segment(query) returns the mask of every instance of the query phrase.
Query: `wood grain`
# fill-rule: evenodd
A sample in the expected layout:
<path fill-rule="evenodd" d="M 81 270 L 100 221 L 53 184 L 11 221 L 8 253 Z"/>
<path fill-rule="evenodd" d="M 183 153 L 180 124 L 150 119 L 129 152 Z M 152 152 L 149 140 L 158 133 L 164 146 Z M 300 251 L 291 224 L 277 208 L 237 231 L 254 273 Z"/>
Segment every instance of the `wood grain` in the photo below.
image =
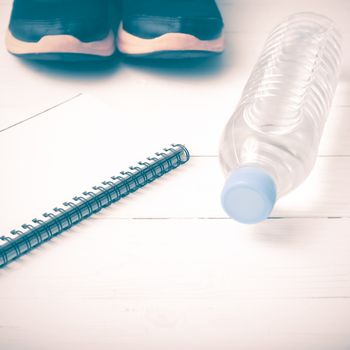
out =
<path fill-rule="evenodd" d="M 167 175 L 153 184 L 126 198 L 105 211 L 101 215 L 113 218 L 227 218 L 221 207 L 220 196 L 224 181 L 217 157 L 193 157 L 187 165 Z M 296 190 L 280 200 L 272 214 L 273 217 L 350 217 L 350 190 L 348 184 L 350 176 L 350 159 L 346 157 L 320 157 L 310 177 Z"/>
<path fill-rule="evenodd" d="M 93 350 L 97 348 L 110 349 L 163 349 L 176 350 L 180 348 L 203 349 L 231 349 L 236 346 L 245 349 L 345 349 L 350 345 L 348 326 L 350 320 L 349 239 L 348 231 L 349 219 L 300 219 L 270 220 L 260 225 L 243 227 L 229 220 L 110 220 L 92 219 L 32 253 L 0 272 L 1 295 L 0 336 L 5 349 L 46 349 L 49 343 L 51 349 L 82 347 Z"/>
<path fill-rule="evenodd" d="M 111 349 L 132 350 L 233 350 L 350 350 L 350 235 L 350 188 L 350 99 L 350 0 L 218 0 L 226 25 L 226 52 L 220 59 L 193 63 L 138 63 L 119 58 L 106 64 L 77 65 L 30 63 L 12 57 L 0 44 L 0 130 L 15 124 L 79 94 L 94 96 L 107 104 L 128 128 L 135 124 L 135 134 L 146 132 L 153 138 L 165 133 L 171 141 L 186 143 L 194 156 L 191 163 L 50 242 L 0 272 L 0 350 L 11 350 Z M 320 155 L 313 173 L 301 187 L 280 201 L 271 219 L 257 226 L 242 226 L 228 219 L 220 207 L 219 197 L 223 181 L 217 158 L 218 144 L 222 129 L 233 111 L 269 31 L 286 15 L 300 11 L 314 11 L 332 17 L 344 38 L 343 66 L 336 95 L 320 148 Z M 5 37 L 12 0 L 0 0 L 0 36 Z"/>

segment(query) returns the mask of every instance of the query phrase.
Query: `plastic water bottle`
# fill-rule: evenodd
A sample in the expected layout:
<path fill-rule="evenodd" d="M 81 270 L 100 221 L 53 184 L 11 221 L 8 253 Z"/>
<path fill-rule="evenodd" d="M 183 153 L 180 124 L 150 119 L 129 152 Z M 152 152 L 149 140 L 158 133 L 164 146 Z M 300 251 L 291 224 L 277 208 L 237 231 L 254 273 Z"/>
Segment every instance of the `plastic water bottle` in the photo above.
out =
<path fill-rule="evenodd" d="M 332 21 L 325 17 L 310 13 L 301 13 L 290 16 L 273 30 L 266 42 L 261 55 L 246 85 L 237 109 L 225 128 L 220 149 L 220 161 L 227 179 L 221 196 L 223 208 L 233 218 L 243 223 L 257 223 L 267 218 L 271 212 L 277 199 L 294 189 L 306 178 L 314 166 L 320 140 L 337 83 L 341 52 L 341 39 Z"/>

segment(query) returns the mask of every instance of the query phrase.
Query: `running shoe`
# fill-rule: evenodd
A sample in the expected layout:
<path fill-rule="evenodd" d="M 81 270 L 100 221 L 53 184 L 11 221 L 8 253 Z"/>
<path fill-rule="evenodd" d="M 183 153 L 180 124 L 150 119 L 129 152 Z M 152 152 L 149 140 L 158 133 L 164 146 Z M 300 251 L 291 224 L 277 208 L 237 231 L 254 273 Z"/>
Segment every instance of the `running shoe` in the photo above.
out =
<path fill-rule="evenodd" d="M 115 36 L 111 27 L 110 14 L 110 5 L 109 0 L 14 0 L 12 12 L 6 38 L 6 45 L 9 52 L 15 55 L 32 59 L 57 60 L 73 60 L 96 59 L 110 57 L 115 51 Z"/>
<path fill-rule="evenodd" d="M 120 52 L 126 55 L 142 57 L 171 58 L 192 57 L 198 57 L 222 53 L 224 49 L 223 20 L 215 0 L 124 0 L 123 4 L 122 17 L 118 32 L 117 41 L 117 46 Z"/>

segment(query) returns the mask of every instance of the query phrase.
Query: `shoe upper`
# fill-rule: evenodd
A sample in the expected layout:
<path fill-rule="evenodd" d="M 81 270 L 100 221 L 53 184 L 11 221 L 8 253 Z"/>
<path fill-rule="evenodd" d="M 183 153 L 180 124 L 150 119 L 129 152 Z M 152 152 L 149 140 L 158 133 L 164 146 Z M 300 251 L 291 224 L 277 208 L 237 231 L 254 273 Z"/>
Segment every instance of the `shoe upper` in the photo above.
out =
<path fill-rule="evenodd" d="M 181 33 L 190 34 L 201 40 L 213 40 L 217 38 L 222 34 L 223 26 L 223 21 L 219 10 L 214 0 L 124 0 L 123 7 L 122 21 L 124 30 L 133 35 L 146 39 L 152 39 L 168 33 Z"/>
<path fill-rule="evenodd" d="M 9 27 L 13 36 L 23 41 L 32 42 L 38 42 L 43 36 L 50 35 L 71 35 L 84 42 L 89 42 L 101 40 L 107 36 L 111 29 L 109 17 L 109 4 L 108 0 L 15 0 L 13 6 Z"/>

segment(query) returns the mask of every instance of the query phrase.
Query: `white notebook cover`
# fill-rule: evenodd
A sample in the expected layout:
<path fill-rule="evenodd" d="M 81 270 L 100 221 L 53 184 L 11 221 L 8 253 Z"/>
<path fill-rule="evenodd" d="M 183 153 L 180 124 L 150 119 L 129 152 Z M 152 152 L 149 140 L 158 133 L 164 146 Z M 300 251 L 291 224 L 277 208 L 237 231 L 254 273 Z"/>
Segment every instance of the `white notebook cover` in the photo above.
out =
<path fill-rule="evenodd" d="M 40 218 L 44 212 L 51 212 L 54 207 L 59 207 L 65 202 L 97 185 L 140 161 L 170 145 L 174 140 L 169 139 L 168 131 L 171 127 L 171 121 L 164 120 L 164 125 L 149 125 L 149 129 L 145 129 L 145 122 L 139 123 L 144 127 L 139 127 L 138 118 L 147 118 L 147 113 L 132 118 L 125 115 L 120 115 L 117 110 L 111 110 L 100 101 L 89 95 L 80 95 L 74 99 L 0 133 L 0 235 L 7 235 L 13 229 L 20 229 L 22 224 L 31 222 L 32 218 Z"/>

